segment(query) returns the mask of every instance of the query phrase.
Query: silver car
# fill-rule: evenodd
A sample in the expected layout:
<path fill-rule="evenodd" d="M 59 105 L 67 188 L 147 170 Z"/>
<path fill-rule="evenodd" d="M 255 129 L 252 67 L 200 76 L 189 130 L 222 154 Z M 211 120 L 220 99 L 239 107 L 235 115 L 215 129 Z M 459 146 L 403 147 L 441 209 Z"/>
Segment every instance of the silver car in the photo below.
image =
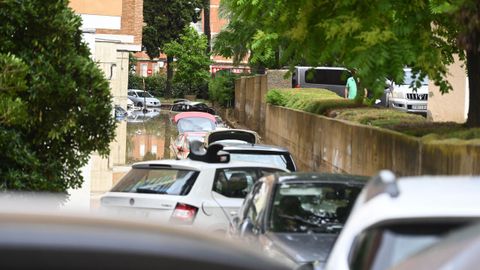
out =
<path fill-rule="evenodd" d="M 134 104 L 134 106 L 140 107 L 144 107 L 144 105 L 154 107 L 158 107 L 162 106 L 160 100 L 152 96 L 149 92 L 142 90 L 133 89 L 129 89 L 128 92 L 128 99 L 130 99 Z"/>

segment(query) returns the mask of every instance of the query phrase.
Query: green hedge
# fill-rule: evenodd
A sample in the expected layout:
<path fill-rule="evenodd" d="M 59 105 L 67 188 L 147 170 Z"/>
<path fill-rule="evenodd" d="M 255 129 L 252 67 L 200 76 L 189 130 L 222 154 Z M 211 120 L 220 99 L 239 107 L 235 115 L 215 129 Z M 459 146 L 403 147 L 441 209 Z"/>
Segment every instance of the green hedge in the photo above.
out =
<path fill-rule="evenodd" d="M 145 77 L 145 86 L 146 90 L 150 92 L 153 95 L 157 97 L 164 97 L 164 92 L 166 85 L 166 74 L 156 74 L 152 76 Z M 183 98 L 184 94 L 188 92 L 188 86 L 181 82 L 173 80 L 172 85 L 172 94 L 174 98 Z M 143 77 L 135 74 L 129 73 L 128 89 L 143 89 Z M 209 87 L 206 85 L 202 85 L 200 90 L 204 91 L 203 87 L 204 88 Z"/>
<path fill-rule="evenodd" d="M 352 100 L 348 100 L 338 96 L 337 94 L 331 91 L 324 89 L 301 88 L 297 89 L 273 89 L 268 92 L 266 98 L 267 103 L 274 105 L 295 109 L 317 114 L 327 114 L 330 110 L 338 108 L 353 108 L 361 106 L 357 104 Z"/>

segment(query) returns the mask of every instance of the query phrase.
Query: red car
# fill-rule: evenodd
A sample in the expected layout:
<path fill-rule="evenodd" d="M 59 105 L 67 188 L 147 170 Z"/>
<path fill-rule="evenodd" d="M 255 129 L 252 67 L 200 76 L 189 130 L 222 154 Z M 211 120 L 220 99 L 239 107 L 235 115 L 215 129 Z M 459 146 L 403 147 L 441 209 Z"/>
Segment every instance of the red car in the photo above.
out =
<path fill-rule="evenodd" d="M 187 158 L 189 151 L 189 145 L 191 141 L 196 140 L 203 142 L 207 134 L 212 131 L 216 129 L 216 120 L 214 116 L 208 113 L 198 112 L 184 112 L 178 114 L 174 116 L 173 120 L 177 127 L 179 135 L 175 141 L 171 142 L 171 148 L 177 159 L 183 159 Z"/>

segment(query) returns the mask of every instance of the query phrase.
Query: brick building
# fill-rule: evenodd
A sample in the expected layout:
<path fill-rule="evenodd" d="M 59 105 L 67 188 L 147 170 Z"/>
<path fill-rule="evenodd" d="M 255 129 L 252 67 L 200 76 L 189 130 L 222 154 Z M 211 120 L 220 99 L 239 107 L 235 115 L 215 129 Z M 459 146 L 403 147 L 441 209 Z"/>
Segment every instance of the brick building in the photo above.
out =
<path fill-rule="evenodd" d="M 142 76 L 150 76 L 153 74 L 161 72 L 165 72 L 166 64 L 166 56 L 162 53 L 158 58 L 150 59 L 149 56 L 144 52 L 139 52 L 134 55 L 138 61 L 136 67 L 136 74 Z M 220 13 L 219 15 L 220 0 L 210 0 L 210 21 L 211 39 L 214 43 L 215 36 L 228 24 L 228 20 L 221 18 Z M 214 73 L 219 70 L 224 69 L 232 69 L 232 72 L 236 73 L 249 72 L 246 60 L 242 62 L 240 66 L 234 67 L 231 59 L 227 59 L 220 56 L 214 55 L 210 58 L 214 61 L 211 67 L 211 72 Z M 202 10 L 201 20 L 196 23 L 191 23 L 199 33 L 204 33 L 204 15 Z"/>

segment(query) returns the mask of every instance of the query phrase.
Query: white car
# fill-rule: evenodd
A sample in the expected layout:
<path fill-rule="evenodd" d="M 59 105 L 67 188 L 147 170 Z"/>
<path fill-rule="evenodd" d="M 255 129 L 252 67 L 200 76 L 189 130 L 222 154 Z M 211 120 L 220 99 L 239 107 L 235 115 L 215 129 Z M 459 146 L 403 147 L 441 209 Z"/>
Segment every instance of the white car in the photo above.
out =
<path fill-rule="evenodd" d="M 389 82 L 390 86 L 387 92 L 387 102 L 388 106 L 395 109 L 404 111 L 409 112 L 426 114 L 427 110 L 428 98 L 429 93 L 428 88 L 428 77 L 421 81 L 421 86 L 415 90 L 411 87 L 412 79 L 412 70 L 407 68 L 403 70 L 405 74 L 403 83 Z"/>
<path fill-rule="evenodd" d="M 476 221 L 480 220 L 480 195 L 480 177 L 440 176 L 430 176 L 404 177 L 397 180 L 391 171 L 382 171 L 378 176 L 372 179 L 359 195 L 351 213 L 330 254 L 324 269 L 331 270 L 360 269 L 389 269 L 400 263 L 424 248 L 440 240 L 442 236 L 455 229 Z"/>
<path fill-rule="evenodd" d="M 144 107 L 144 103 L 146 103 L 146 106 L 156 107 L 160 107 L 162 105 L 161 104 L 160 100 L 152 96 L 149 92 L 141 90 L 133 89 L 129 89 L 127 94 L 129 99 L 133 102 L 135 106 L 140 107 Z"/>
<path fill-rule="evenodd" d="M 134 164 L 128 174 L 122 178 L 118 184 L 101 198 L 102 209 L 108 209 L 134 217 L 145 217 L 155 222 L 179 225 L 186 225 L 211 232 L 226 232 L 231 223 L 231 219 L 236 215 L 246 195 L 250 190 L 257 179 L 276 172 L 283 172 L 287 170 L 275 166 L 250 162 L 207 163 L 202 161 L 186 160 L 161 160 Z"/>

